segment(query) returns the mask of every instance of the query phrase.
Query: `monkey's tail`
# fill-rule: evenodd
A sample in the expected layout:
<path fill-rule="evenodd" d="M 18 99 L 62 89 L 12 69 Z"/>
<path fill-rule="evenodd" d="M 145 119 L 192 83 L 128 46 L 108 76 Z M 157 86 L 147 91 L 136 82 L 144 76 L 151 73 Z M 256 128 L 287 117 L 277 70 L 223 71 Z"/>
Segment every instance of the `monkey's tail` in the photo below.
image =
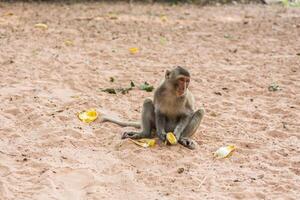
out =
<path fill-rule="evenodd" d="M 123 127 L 127 127 L 128 126 L 137 128 L 141 128 L 141 123 L 139 122 L 134 122 L 124 121 L 109 117 L 105 116 L 102 116 L 101 119 L 102 122 L 111 122 Z"/>

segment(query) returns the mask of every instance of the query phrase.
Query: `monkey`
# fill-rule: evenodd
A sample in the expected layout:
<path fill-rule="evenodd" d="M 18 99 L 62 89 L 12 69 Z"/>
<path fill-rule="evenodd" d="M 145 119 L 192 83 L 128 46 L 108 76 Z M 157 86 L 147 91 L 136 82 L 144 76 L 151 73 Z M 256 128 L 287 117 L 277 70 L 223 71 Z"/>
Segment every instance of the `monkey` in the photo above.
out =
<path fill-rule="evenodd" d="M 190 149 L 195 149 L 196 146 L 194 141 L 190 137 L 195 133 L 201 122 L 204 115 L 204 109 L 199 109 L 195 111 L 195 101 L 193 96 L 188 87 L 191 79 L 190 73 L 183 67 L 178 66 L 170 70 L 166 70 L 164 79 L 155 90 L 153 100 L 147 97 L 144 101 L 141 114 L 141 122 L 125 122 L 107 117 L 103 117 L 103 121 L 109 121 L 117 124 L 121 126 L 131 126 L 137 128 L 141 128 L 141 131 L 137 132 L 124 132 L 121 139 L 129 138 L 133 139 L 148 138 L 152 138 L 152 134 L 155 130 L 159 139 L 164 142 L 166 141 L 166 136 L 168 132 L 173 132 L 179 144 Z"/>

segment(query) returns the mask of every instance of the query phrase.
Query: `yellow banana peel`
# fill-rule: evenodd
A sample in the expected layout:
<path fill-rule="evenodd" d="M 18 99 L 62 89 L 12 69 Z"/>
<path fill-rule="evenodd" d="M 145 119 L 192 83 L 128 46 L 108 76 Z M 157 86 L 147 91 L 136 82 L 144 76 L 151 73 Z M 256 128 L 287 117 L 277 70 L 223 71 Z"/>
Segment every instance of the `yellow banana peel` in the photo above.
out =
<path fill-rule="evenodd" d="M 88 109 L 90 110 L 83 111 L 79 113 L 78 114 L 78 118 L 82 121 L 88 123 L 90 123 L 94 121 L 98 118 L 98 114 L 96 110 L 94 109 Z"/>
<path fill-rule="evenodd" d="M 42 23 L 38 23 L 34 25 L 35 28 L 48 29 L 48 26 L 46 24 Z"/>
<path fill-rule="evenodd" d="M 151 147 L 155 146 L 156 142 L 155 139 L 142 138 L 144 139 L 140 139 L 136 140 L 130 139 L 132 142 L 139 146 L 141 146 L 145 148 Z"/>
<path fill-rule="evenodd" d="M 177 140 L 175 136 L 172 132 L 168 132 L 170 133 L 167 133 L 166 138 L 169 143 L 173 145 L 176 144 L 177 144 Z"/>
<path fill-rule="evenodd" d="M 134 48 L 129 48 L 129 50 L 131 54 L 135 54 L 139 52 L 139 49 L 136 47 L 132 47 Z"/>
<path fill-rule="evenodd" d="M 219 158 L 226 158 L 232 155 L 233 151 L 237 148 L 233 145 L 229 145 L 227 146 L 221 147 L 215 152 L 214 153 L 214 157 Z"/>

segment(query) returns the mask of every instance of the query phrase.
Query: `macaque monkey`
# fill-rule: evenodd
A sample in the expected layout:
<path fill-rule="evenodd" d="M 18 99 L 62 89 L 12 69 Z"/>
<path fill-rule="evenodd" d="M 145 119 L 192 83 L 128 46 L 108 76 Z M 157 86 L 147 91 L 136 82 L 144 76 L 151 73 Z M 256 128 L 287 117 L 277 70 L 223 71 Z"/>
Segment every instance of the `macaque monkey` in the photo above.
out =
<path fill-rule="evenodd" d="M 179 66 L 170 71 L 167 70 L 163 81 L 155 91 L 153 101 L 150 99 L 145 99 L 143 105 L 142 112 L 141 123 L 129 122 L 124 122 L 109 118 L 104 118 L 103 121 L 110 121 L 122 126 L 126 126 L 141 127 L 141 131 L 137 132 L 126 132 L 122 135 L 122 139 L 129 138 L 133 139 L 146 138 L 151 138 L 154 130 L 161 141 L 166 142 L 166 134 L 169 132 L 173 132 L 178 142 L 182 145 L 190 149 L 195 149 L 195 142 L 190 138 L 197 130 L 204 115 L 204 110 L 200 109 L 194 112 L 194 97 L 188 88 L 190 81 L 190 73 L 185 69 Z"/>

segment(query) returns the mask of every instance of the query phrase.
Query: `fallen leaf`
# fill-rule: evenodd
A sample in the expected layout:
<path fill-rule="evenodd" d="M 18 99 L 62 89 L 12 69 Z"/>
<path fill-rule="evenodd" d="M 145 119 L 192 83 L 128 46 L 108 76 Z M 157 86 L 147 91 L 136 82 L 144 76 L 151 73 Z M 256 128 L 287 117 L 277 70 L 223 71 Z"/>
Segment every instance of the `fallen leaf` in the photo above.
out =
<path fill-rule="evenodd" d="M 48 26 L 46 24 L 42 23 L 38 23 L 34 25 L 35 28 L 46 29 L 48 29 Z"/>
<path fill-rule="evenodd" d="M 103 89 L 100 91 L 106 92 L 111 94 L 115 94 L 119 93 L 126 94 L 135 87 L 135 85 L 133 81 L 130 82 L 130 87 L 122 88 L 109 88 Z M 110 81 L 113 82 L 114 80 L 114 78 L 113 77 L 109 77 L 111 78 Z"/>
<path fill-rule="evenodd" d="M 135 85 L 133 81 L 131 81 L 130 85 L 131 87 L 135 87 Z"/>
<path fill-rule="evenodd" d="M 132 47 L 134 48 L 129 48 L 129 50 L 131 54 L 135 54 L 139 52 L 139 49 L 136 47 Z"/>
<path fill-rule="evenodd" d="M 66 46 L 73 46 L 73 42 L 70 40 L 65 40 L 64 43 Z"/>
<path fill-rule="evenodd" d="M 184 168 L 178 168 L 177 171 L 177 173 L 182 174 L 184 172 Z"/>
<path fill-rule="evenodd" d="M 167 41 L 165 37 L 161 37 L 160 40 L 160 44 L 165 45 Z"/>
<path fill-rule="evenodd" d="M 103 89 L 100 91 L 105 92 L 111 94 L 115 94 L 119 93 L 126 94 L 131 90 L 132 90 L 132 87 L 127 87 L 129 88 L 109 88 Z"/>
<path fill-rule="evenodd" d="M 144 82 L 145 83 L 141 85 L 140 88 L 142 90 L 144 90 L 148 92 L 152 92 L 154 89 L 154 87 L 149 84 L 150 83 Z"/>
<path fill-rule="evenodd" d="M 132 87 L 128 87 L 130 88 L 118 88 L 117 91 L 122 93 L 123 94 L 127 94 L 131 89 L 132 91 Z"/>
<path fill-rule="evenodd" d="M 118 18 L 117 14 L 113 13 L 110 13 L 107 15 L 109 19 L 113 20 L 117 20 Z"/>
<path fill-rule="evenodd" d="M 223 87 L 222 90 L 226 91 L 230 90 L 226 87 Z"/>
<path fill-rule="evenodd" d="M 116 94 L 117 93 L 115 89 L 113 88 L 106 88 L 108 89 L 103 89 L 100 91 L 106 92 L 110 94 Z"/>
<path fill-rule="evenodd" d="M 233 37 L 231 35 L 227 34 L 226 35 L 225 33 L 224 38 L 229 39 L 233 39 Z"/>
<path fill-rule="evenodd" d="M 168 20 L 166 16 L 164 15 L 163 14 L 160 18 L 160 19 L 162 22 L 166 22 Z"/>
<path fill-rule="evenodd" d="M 274 83 L 272 83 L 268 88 L 268 90 L 272 92 L 279 91 L 281 89 L 278 84 Z"/>
<path fill-rule="evenodd" d="M 4 15 L 9 16 L 13 16 L 15 14 L 11 12 L 9 12 Z"/>
<path fill-rule="evenodd" d="M 215 117 L 217 117 L 217 114 L 215 112 L 211 112 L 210 115 L 210 116 Z"/>

